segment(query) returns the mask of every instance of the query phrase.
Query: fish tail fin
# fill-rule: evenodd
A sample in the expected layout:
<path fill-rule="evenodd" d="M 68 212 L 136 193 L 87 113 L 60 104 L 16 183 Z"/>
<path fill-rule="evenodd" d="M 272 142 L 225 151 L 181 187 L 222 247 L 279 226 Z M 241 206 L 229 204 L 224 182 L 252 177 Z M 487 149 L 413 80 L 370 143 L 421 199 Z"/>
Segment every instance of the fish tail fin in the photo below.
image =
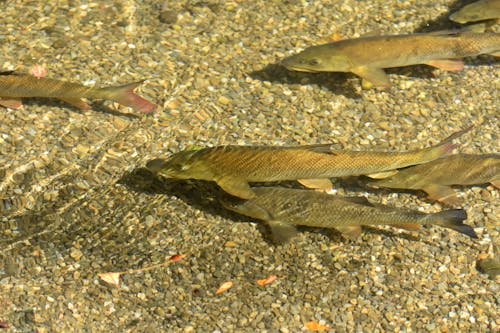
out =
<path fill-rule="evenodd" d="M 137 87 L 145 81 L 141 81 L 119 86 L 115 87 L 103 88 L 102 92 L 107 96 L 104 98 L 112 100 L 118 103 L 132 108 L 138 111 L 142 112 L 147 113 L 155 111 L 157 105 L 143 98 L 134 92 Z"/>
<path fill-rule="evenodd" d="M 452 229 L 456 231 L 464 234 L 472 238 L 478 238 L 478 237 L 474 230 L 471 226 L 463 224 L 463 221 L 467 218 L 467 214 L 465 210 L 461 209 L 454 209 L 452 210 L 448 210 L 437 213 L 433 215 L 433 218 L 437 220 L 434 224 L 447 228 Z"/>

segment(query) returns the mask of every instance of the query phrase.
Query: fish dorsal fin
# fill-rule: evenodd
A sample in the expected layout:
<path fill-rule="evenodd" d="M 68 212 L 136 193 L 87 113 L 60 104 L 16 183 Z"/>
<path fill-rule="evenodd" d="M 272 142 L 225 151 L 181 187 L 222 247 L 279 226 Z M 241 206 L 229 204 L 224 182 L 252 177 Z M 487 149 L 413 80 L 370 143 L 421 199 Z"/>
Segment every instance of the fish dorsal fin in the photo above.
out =
<path fill-rule="evenodd" d="M 267 222 L 271 230 L 273 241 L 279 244 L 283 244 L 287 242 L 297 234 L 297 230 L 296 227 L 290 224 L 275 220 L 271 220 Z"/>
<path fill-rule="evenodd" d="M 397 171 L 399 170 L 389 170 L 391 171 L 386 171 L 372 174 L 366 175 L 369 177 L 373 179 L 383 179 L 394 175 L 399 172 Z"/>
<path fill-rule="evenodd" d="M 353 225 L 349 226 L 341 226 L 334 228 L 336 229 L 340 232 L 341 232 L 343 236 L 349 239 L 355 239 L 359 237 L 362 231 L 362 230 L 361 226 L 357 225 Z"/>

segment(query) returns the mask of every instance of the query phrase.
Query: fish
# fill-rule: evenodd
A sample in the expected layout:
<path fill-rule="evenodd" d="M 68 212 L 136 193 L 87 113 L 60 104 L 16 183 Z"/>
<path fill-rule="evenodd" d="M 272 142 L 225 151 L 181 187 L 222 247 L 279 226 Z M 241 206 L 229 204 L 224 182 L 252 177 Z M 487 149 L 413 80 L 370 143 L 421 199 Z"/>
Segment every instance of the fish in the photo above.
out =
<path fill-rule="evenodd" d="M 500 19 L 500 0 L 480 0 L 467 5 L 462 8 L 458 11 L 452 14 L 449 18 L 453 21 L 458 23 L 463 24 L 470 22 L 474 22 L 493 19 Z"/>
<path fill-rule="evenodd" d="M 500 276 L 500 258 L 499 253 L 500 253 L 499 249 L 498 244 L 492 244 L 493 252 L 490 256 L 478 260 L 477 265 L 481 272 L 488 275 L 490 279 L 494 279 Z"/>
<path fill-rule="evenodd" d="M 286 242 L 297 233 L 296 226 L 304 226 L 336 229 L 348 238 L 356 238 L 361 234 L 361 226 L 389 225 L 410 230 L 417 230 L 423 225 L 435 225 L 455 230 L 472 238 L 478 238 L 473 228 L 463 223 L 467 216 L 466 212 L 461 209 L 446 210 L 436 213 L 428 213 L 370 203 L 365 197 L 347 197 L 337 196 L 311 190 L 295 189 L 279 187 L 254 187 L 255 198 L 247 200 L 231 200 L 227 197 L 218 199 L 225 208 L 240 214 L 264 221 L 269 225 L 274 239 L 278 243 Z"/>
<path fill-rule="evenodd" d="M 489 183 L 500 189 L 500 154 L 485 154 L 481 155 L 467 154 L 455 154 L 426 163 L 406 168 L 391 177 L 368 183 L 371 187 L 383 187 L 401 189 L 422 190 L 426 192 L 431 200 L 438 201 L 450 205 L 457 205 L 461 203 L 451 185 L 469 185 Z"/>
<path fill-rule="evenodd" d="M 308 72 L 351 72 L 362 78 L 362 88 L 376 87 L 386 89 L 391 86 L 389 78 L 383 69 L 397 67 L 420 64 L 425 64 L 445 70 L 463 70 L 464 64 L 459 58 L 484 54 L 500 56 L 500 33 L 479 33 L 464 31 L 454 32 L 447 31 L 430 33 L 399 35 L 368 36 L 359 38 L 342 40 L 310 47 L 297 54 L 284 59 L 280 64 L 289 70 Z"/>
<path fill-rule="evenodd" d="M 155 111 L 156 105 L 134 93 L 133 90 L 145 81 L 136 82 L 120 86 L 100 88 L 94 88 L 75 83 L 44 77 L 40 78 L 25 74 L 9 71 L 7 72 L 0 72 L 0 105 L 10 108 L 19 109 L 22 105 L 21 98 L 28 97 L 39 97 L 56 98 L 66 102 L 82 110 L 87 110 L 92 108 L 81 98 L 92 99 L 102 99 L 111 100 L 118 103 L 132 108 L 138 111 L 147 113 Z"/>
<path fill-rule="evenodd" d="M 362 175 L 383 172 L 417 164 L 428 162 L 451 153 L 455 146 L 451 141 L 469 130 L 470 127 L 453 134 L 437 145 L 423 149 L 404 152 L 387 152 L 365 151 L 332 150 L 333 144 L 327 144 L 277 147 L 273 146 L 240 146 L 234 145 L 210 147 L 197 150 L 185 150 L 172 155 L 168 159 L 159 158 L 151 160 L 146 164 L 146 168 L 153 173 L 168 178 L 214 181 L 224 190 L 230 194 L 245 199 L 253 198 L 255 194 L 249 186 L 249 182 L 263 182 L 295 180 L 308 187 L 326 190 L 331 189 L 332 184 L 329 178 Z"/>

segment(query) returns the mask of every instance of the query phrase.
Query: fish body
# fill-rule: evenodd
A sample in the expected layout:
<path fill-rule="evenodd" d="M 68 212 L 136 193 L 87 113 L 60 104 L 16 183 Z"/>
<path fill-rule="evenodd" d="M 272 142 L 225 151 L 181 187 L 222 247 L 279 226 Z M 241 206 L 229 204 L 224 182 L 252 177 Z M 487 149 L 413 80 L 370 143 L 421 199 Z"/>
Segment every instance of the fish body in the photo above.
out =
<path fill-rule="evenodd" d="M 251 198 L 255 195 L 249 186 L 248 182 L 268 182 L 273 181 L 296 180 L 309 187 L 325 189 L 331 189 L 331 183 L 329 178 L 378 173 L 403 167 L 427 162 L 448 154 L 453 150 L 454 146 L 450 141 L 468 130 L 466 129 L 453 134 L 438 145 L 423 149 L 405 152 L 380 152 L 333 150 L 331 144 L 321 145 L 286 147 L 250 146 L 221 146 L 180 152 L 167 159 L 156 159 L 148 162 L 146 167 L 153 172 L 168 178 L 187 179 L 194 179 L 214 181 L 228 193 L 246 199 Z"/>
<path fill-rule="evenodd" d="M 102 99 L 111 100 L 139 111 L 144 112 L 151 112 L 156 109 L 156 105 L 144 99 L 132 91 L 143 82 L 143 81 L 121 86 L 113 87 L 97 88 L 89 87 L 79 84 L 48 78 L 39 78 L 29 75 L 13 73 L 14 72 L 4 72 L 0 74 L 0 104 L 7 107 L 18 108 L 22 105 L 20 99 L 24 97 L 39 97 L 56 98 L 69 103 L 80 109 L 90 109 L 90 106 L 80 98 L 95 99 Z"/>
<path fill-rule="evenodd" d="M 478 238 L 472 228 L 461 222 L 467 218 L 464 210 L 450 210 L 430 214 L 417 211 L 379 205 L 373 205 L 363 198 L 352 198 L 335 196 L 320 192 L 309 190 L 292 189 L 277 187 L 254 187 L 253 189 L 257 195 L 253 199 L 234 201 L 222 200 L 223 207 L 241 214 L 265 221 L 270 225 L 274 238 L 279 241 L 285 241 L 295 233 L 295 226 L 305 226 L 337 229 L 345 235 L 351 237 L 359 235 L 362 226 L 390 225 L 411 230 L 417 229 L 422 225 L 437 225 L 456 230 L 473 238 Z"/>
<path fill-rule="evenodd" d="M 470 22 L 475 22 L 484 20 L 495 19 L 500 19 L 500 0 L 480 0 L 467 5 L 462 8 L 458 11 L 452 14 L 450 17 L 451 20 L 456 22 L 462 24 Z"/>
<path fill-rule="evenodd" d="M 281 64 L 289 70 L 309 72 L 351 72 L 363 78 L 363 87 L 371 85 L 383 88 L 390 88 L 390 81 L 383 69 L 388 68 L 420 64 L 425 64 L 448 70 L 459 70 L 463 68 L 463 62 L 455 59 L 482 54 L 493 54 L 498 56 L 500 52 L 500 33 L 448 32 L 436 32 L 436 33 L 377 36 L 370 36 L 353 39 L 348 39 L 310 47 L 299 53 L 283 60 Z"/>
<path fill-rule="evenodd" d="M 426 163 L 411 167 L 401 170 L 393 176 L 382 180 L 370 183 L 370 186 L 403 189 L 422 190 L 428 193 L 431 199 L 454 205 L 459 203 L 455 191 L 449 186 L 454 185 L 469 185 L 491 183 L 498 188 L 500 188 L 500 154 L 494 154 L 477 155 L 463 154 L 455 154 Z"/>

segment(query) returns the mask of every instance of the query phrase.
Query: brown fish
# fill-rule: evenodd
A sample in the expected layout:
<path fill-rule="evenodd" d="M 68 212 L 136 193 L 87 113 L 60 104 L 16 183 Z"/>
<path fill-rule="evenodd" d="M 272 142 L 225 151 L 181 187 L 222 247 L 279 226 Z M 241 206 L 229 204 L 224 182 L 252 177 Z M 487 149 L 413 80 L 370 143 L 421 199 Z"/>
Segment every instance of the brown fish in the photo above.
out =
<path fill-rule="evenodd" d="M 438 145 L 428 148 L 406 152 L 383 152 L 332 150 L 332 144 L 288 147 L 248 146 L 221 146 L 197 150 L 183 151 L 173 155 L 167 159 L 156 159 L 148 162 L 146 168 L 167 178 L 188 179 L 194 179 L 214 181 L 223 189 L 230 194 L 246 199 L 253 198 L 255 195 L 248 183 L 253 182 L 262 182 L 296 180 L 309 187 L 324 189 L 331 189 L 331 182 L 328 178 L 379 173 L 403 167 L 427 162 L 449 154 L 455 147 L 450 141 L 469 130 L 469 128 L 453 134 Z"/>
<path fill-rule="evenodd" d="M 430 199 L 440 201 L 447 204 L 456 205 L 460 203 L 455 192 L 450 186 L 453 185 L 468 185 L 490 183 L 500 189 L 500 155 L 496 154 L 475 155 L 463 154 L 457 154 L 435 160 L 427 163 L 414 166 L 401 170 L 395 176 L 378 181 L 370 183 L 370 186 L 403 189 L 422 190 L 428 193 Z"/>
<path fill-rule="evenodd" d="M 265 221 L 269 224 L 275 240 L 280 241 L 285 241 L 296 233 L 295 225 L 328 228 L 334 228 L 351 238 L 359 235 L 361 231 L 361 226 L 389 225 L 412 230 L 418 229 L 422 225 L 436 225 L 455 230 L 476 239 L 477 235 L 471 227 L 462 223 L 467 217 L 466 212 L 460 209 L 443 211 L 438 213 L 428 213 L 380 205 L 373 205 L 364 198 L 360 197 L 352 198 L 335 196 L 320 192 L 309 190 L 304 190 L 275 187 L 254 187 L 253 191 L 257 194 L 253 199 L 245 200 L 231 200 L 227 198 L 221 201 L 226 208 L 241 214 Z"/>
<path fill-rule="evenodd" d="M 372 36 L 343 40 L 310 47 L 299 53 L 283 60 L 281 64 L 289 70 L 309 72 L 351 72 L 361 77 L 363 87 L 368 88 L 372 85 L 383 88 L 390 88 L 390 81 L 383 69 L 397 67 L 420 64 L 425 64 L 446 70 L 461 70 L 464 65 L 462 61 L 455 59 L 482 54 L 489 54 L 500 56 L 500 33 L 485 33 L 461 32 L 438 32 L 422 34 Z"/>
<path fill-rule="evenodd" d="M 451 20 L 462 24 L 470 22 L 475 22 L 484 20 L 495 19 L 500 19 L 500 0 L 480 0 L 467 5 L 462 8 L 458 11 L 452 14 L 450 17 Z"/>
<path fill-rule="evenodd" d="M 7 107 L 16 109 L 22 107 L 21 98 L 26 97 L 41 97 L 56 98 L 64 101 L 82 110 L 86 110 L 92 108 L 82 100 L 82 98 L 93 99 L 103 99 L 110 100 L 142 112 L 153 112 L 157 106 L 141 97 L 133 92 L 143 81 L 115 87 L 97 88 L 88 87 L 80 84 L 68 82 L 47 78 L 39 78 L 29 75 L 19 74 L 12 72 L 0 72 L 0 105 Z"/>

